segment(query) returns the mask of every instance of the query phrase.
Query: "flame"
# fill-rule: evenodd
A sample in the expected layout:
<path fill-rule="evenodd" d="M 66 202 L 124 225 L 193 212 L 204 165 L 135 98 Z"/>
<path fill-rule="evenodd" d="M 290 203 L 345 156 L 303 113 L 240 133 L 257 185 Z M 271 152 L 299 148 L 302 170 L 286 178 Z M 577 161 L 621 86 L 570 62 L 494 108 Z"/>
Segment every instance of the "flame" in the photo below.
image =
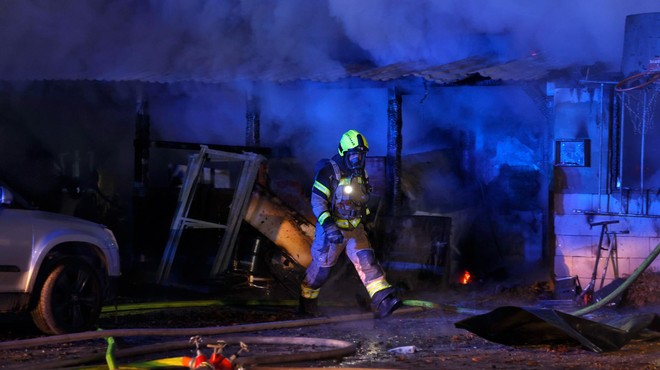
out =
<path fill-rule="evenodd" d="M 463 275 L 461 279 L 460 278 L 460 283 L 464 285 L 468 284 L 471 280 L 471 274 L 466 270 Z"/>

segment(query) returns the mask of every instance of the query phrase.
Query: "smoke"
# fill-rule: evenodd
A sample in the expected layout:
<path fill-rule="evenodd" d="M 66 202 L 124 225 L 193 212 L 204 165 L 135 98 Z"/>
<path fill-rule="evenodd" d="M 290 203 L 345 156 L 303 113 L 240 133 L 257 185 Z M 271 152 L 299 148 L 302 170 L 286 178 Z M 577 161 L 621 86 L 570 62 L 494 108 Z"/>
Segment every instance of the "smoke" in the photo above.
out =
<path fill-rule="evenodd" d="M 614 66 L 620 63 L 626 15 L 660 10 L 655 0 L 627 2 L 616 0 L 588 0 L 577 2 L 566 0 L 538 1 L 533 3 L 509 0 L 463 1 L 338 0 L 318 1 L 291 0 L 277 1 L 183 1 L 167 0 L 133 1 L 128 0 L 94 1 L 5 0 L 0 3 L 0 44 L 5 56 L 0 62 L 0 79 L 91 78 L 124 80 L 197 79 L 213 82 L 229 79 L 277 77 L 267 73 L 282 68 L 292 76 L 312 76 L 319 71 L 335 71 L 346 62 L 369 59 L 378 65 L 414 60 L 443 63 L 475 54 L 493 53 L 503 58 L 517 57 L 532 52 L 541 52 L 562 63 L 583 63 L 602 62 Z"/>
<path fill-rule="evenodd" d="M 603 62 L 617 69 L 621 59 L 626 14 L 658 11 L 657 1 L 586 0 L 578 2 L 567 0 L 538 1 L 531 3 L 512 0 L 450 1 L 414 0 L 330 0 L 322 1 L 288 0 L 277 1 L 245 0 L 216 1 L 142 0 L 54 1 L 46 0 L 3 0 L 0 4 L 0 47 L 5 57 L 0 59 L 0 80 L 36 80 L 40 79 L 179 82 L 192 81 L 229 85 L 239 92 L 257 90 L 265 97 L 264 116 L 272 115 L 286 126 L 263 138 L 269 144 L 279 138 L 292 138 L 304 124 L 314 124 L 314 130 L 336 137 L 348 126 L 363 125 L 362 130 L 372 130 L 370 113 L 348 114 L 331 110 L 312 99 L 301 97 L 289 116 L 282 116 L 282 89 L 251 85 L 256 82 L 305 81 L 312 79 L 330 80 L 348 64 L 358 62 L 380 66 L 398 62 L 413 61 L 442 64 L 473 55 L 492 55 L 504 60 L 539 52 L 560 64 Z M 226 107 L 238 105 L 230 99 L 215 100 L 210 88 L 194 89 L 187 95 L 199 102 L 202 89 L 207 93 L 201 108 L 188 106 L 188 113 L 172 112 L 181 102 L 166 103 L 172 108 L 161 116 L 177 116 L 162 135 L 164 139 L 173 139 L 182 124 L 209 122 L 212 129 L 190 127 L 188 134 L 193 141 L 218 141 L 217 136 L 228 131 L 218 125 L 234 122 L 233 138 L 242 137 L 242 113 L 231 115 Z M 221 101 L 212 117 L 195 117 L 194 109 L 208 112 L 214 101 Z M 374 105 L 368 97 L 357 109 L 373 109 Z M 355 94 L 349 93 L 343 99 L 352 103 Z M 326 93 L 327 99 L 337 101 L 342 99 Z M 337 123 L 345 126 L 331 130 Z M 176 85 L 175 90 L 187 88 Z"/>
<path fill-rule="evenodd" d="M 1 0 L 0 5 L 0 80 L 81 80 L 172 82 L 166 85 L 154 84 L 149 88 L 154 140 L 190 141 L 235 145 L 244 144 L 245 110 L 243 92 L 259 92 L 262 103 L 262 141 L 265 146 L 285 146 L 292 155 L 310 163 L 336 152 L 336 144 L 342 132 L 352 127 L 363 132 L 371 143 L 371 155 L 386 154 L 386 97 L 383 89 L 327 89 L 303 82 L 317 78 L 324 81 L 343 72 L 344 65 L 359 62 L 378 66 L 414 60 L 441 64 L 469 56 L 490 54 L 505 60 L 538 52 L 561 64 L 604 62 L 617 70 L 621 59 L 626 15 L 658 11 L 657 0 L 620 1 L 616 0 L 553 0 L 529 2 L 510 0 L 467 1 L 463 0 L 334 0 L 318 1 L 296 0 L 189 1 L 171 0 Z M 105 113 L 103 121 L 124 123 L 128 128 L 114 127 L 116 137 L 131 137 L 133 130 L 132 101 L 116 120 L 111 118 L 114 108 Z M 418 132 L 404 134 L 406 148 L 422 150 L 429 141 L 423 126 Z M 55 153 L 72 140 L 48 121 L 53 135 L 44 140 Z M 460 124 L 483 121 L 483 114 L 472 118 L 457 111 L 448 118 Z M 296 91 L 288 90 L 276 82 L 303 80 Z M 72 109 L 71 117 L 60 117 L 61 124 L 78 119 Z M 100 106 L 105 102 L 81 101 L 79 105 Z M 16 121 L 38 120 L 35 113 Z M 413 120 L 406 120 L 406 131 L 415 126 Z M 428 130 L 448 122 L 433 122 Z M 275 83 L 253 86 L 254 81 Z M 56 101 L 52 103 L 53 112 L 58 112 Z M 129 100 L 123 90 L 122 102 Z M 42 119 L 53 121 L 54 114 Z"/>
<path fill-rule="evenodd" d="M 326 7 L 315 2 L 225 1 L 127 1 L 65 1 L 61 2 L 11 0 L 0 3 L 0 48 L 13 51 L 0 62 L 0 77 L 7 79 L 29 79 L 52 78 L 72 79 L 89 78 L 120 80 L 175 81 L 188 79 L 212 82 L 243 79 L 252 76 L 260 77 L 275 64 L 284 63 L 298 73 L 309 73 L 320 68 L 333 66 L 333 55 L 341 49 L 337 43 L 342 38 L 336 21 L 328 16 Z"/>
<path fill-rule="evenodd" d="M 330 1 L 332 13 L 341 19 L 349 37 L 370 53 L 378 64 L 386 64 L 409 60 L 424 60 L 431 63 L 444 63 L 477 54 L 493 53 L 505 59 L 540 53 L 561 65 L 601 62 L 617 68 L 622 58 L 625 17 L 632 14 L 660 11 L 657 1 L 626 2 L 617 0 L 589 0 L 576 2 L 568 0 L 527 2 L 512 0 L 460 1 L 424 1 L 370 0 L 355 2 L 348 0 Z"/>

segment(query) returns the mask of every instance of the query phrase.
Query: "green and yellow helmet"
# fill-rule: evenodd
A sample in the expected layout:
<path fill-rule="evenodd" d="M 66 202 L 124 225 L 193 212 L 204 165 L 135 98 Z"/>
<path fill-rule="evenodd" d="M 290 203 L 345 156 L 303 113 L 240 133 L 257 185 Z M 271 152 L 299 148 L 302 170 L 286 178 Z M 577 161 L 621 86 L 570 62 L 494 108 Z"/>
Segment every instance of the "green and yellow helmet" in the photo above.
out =
<path fill-rule="evenodd" d="M 357 173 L 364 169 L 366 153 L 369 151 L 368 143 L 365 137 L 356 130 L 349 130 L 343 134 L 340 140 L 338 150 L 340 156 L 342 156 L 347 167 Z"/>
<path fill-rule="evenodd" d="M 344 156 L 345 153 L 349 151 L 357 151 L 365 153 L 369 151 L 368 143 L 366 139 L 362 134 L 355 130 L 349 130 L 342 135 L 339 143 L 338 150 L 340 156 Z"/>

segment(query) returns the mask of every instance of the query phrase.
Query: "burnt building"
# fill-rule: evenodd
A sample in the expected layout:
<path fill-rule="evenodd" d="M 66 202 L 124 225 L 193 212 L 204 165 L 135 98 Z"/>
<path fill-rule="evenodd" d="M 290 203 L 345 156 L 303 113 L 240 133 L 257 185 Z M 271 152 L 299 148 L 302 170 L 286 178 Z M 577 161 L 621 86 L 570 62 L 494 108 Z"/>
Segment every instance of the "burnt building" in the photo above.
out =
<path fill-rule="evenodd" d="M 453 283 L 467 270 L 480 279 L 559 279 L 577 276 L 583 284 L 590 279 L 600 240 L 600 221 L 613 221 L 606 236 L 618 245 L 618 275 L 634 272 L 658 243 L 658 194 L 660 165 L 654 140 L 657 135 L 659 83 L 647 80 L 658 73 L 658 13 L 630 14 L 621 26 L 609 31 L 624 38 L 621 68 L 593 59 L 557 60 L 553 49 L 521 52 L 515 36 L 505 31 L 461 33 L 461 44 L 439 38 L 453 53 L 412 56 L 392 60 L 371 50 L 367 39 L 349 38 L 350 31 L 331 33 L 318 26 L 308 35 L 313 42 L 290 42 L 291 28 L 277 39 L 258 29 L 272 25 L 270 16 L 233 17 L 230 7 L 217 9 L 219 15 L 200 18 L 196 27 L 175 16 L 175 5 L 158 10 L 138 5 L 57 9 L 42 29 L 29 28 L 9 34 L 4 49 L 17 51 L 0 63 L 0 99 L 2 119 L 0 174 L 44 208 L 74 215 L 80 192 L 92 177 L 121 215 L 111 213 L 105 222 L 113 222 L 128 252 L 126 266 L 147 263 L 156 269 L 166 242 L 180 183 L 175 183 L 200 143 L 230 151 L 259 153 L 267 158 L 269 185 L 275 194 L 303 217 L 308 216 L 307 202 L 315 160 L 334 154 L 340 133 L 352 127 L 366 134 L 371 146 L 369 167 L 382 210 L 375 240 L 389 274 L 408 280 L 409 271 L 430 273 L 438 283 Z M 207 174 L 208 202 L 236 184 L 224 170 Z M 62 30 L 67 18 L 77 14 L 108 22 L 82 22 L 74 32 L 56 31 L 53 38 L 43 29 Z M 301 9 L 335 27 L 352 29 L 329 15 L 334 10 L 309 6 Z M 154 221 L 158 233 L 143 237 L 144 209 L 163 217 Z M 43 5 L 9 6 L 17 14 L 48 15 Z M 201 238 L 211 256 L 217 252 L 217 236 Z M 37 46 L 32 53 L 19 47 L 23 39 Z M 615 279 L 611 269 L 605 281 Z M 650 268 L 660 269 L 657 260 Z M 185 15 L 200 16 L 192 10 Z"/>

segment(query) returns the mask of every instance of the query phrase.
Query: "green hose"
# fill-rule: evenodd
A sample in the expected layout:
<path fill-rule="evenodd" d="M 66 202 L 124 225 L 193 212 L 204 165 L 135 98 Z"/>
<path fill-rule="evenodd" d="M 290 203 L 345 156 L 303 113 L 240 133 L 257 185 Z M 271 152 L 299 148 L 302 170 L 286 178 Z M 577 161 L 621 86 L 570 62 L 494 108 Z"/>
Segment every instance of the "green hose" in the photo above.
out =
<path fill-rule="evenodd" d="M 115 314 L 123 312 L 139 311 L 163 309 L 220 306 L 236 305 L 247 306 L 261 306 L 265 305 L 274 306 L 293 306 L 299 303 L 293 300 L 257 300 L 251 299 L 249 300 L 206 300 L 184 301 L 153 302 L 133 303 L 129 303 L 117 305 L 105 306 L 102 309 L 102 314 Z"/>
<path fill-rule="evenodd" d="M 641 274 L 655 259 L 660 253 L 660 244 L 658 244 L 653 251 L 631 275 L 631 276 L 626 279 L 624 283 L 607 296 L 592 305 L 585 307 L 570 314 L 577 316 L 581 316 L 594 311 L 602 307 L 610 302 L 618 296 L 630 286 Z"/>
<path fill-rule="evenodd" d="M 458 313 L 464 313 L 479 314 L 487 311 L 483 310 L 471 309 L 454 305 L 446 304 L 434 303 L 429 301 L 421 300 L 404 300 L 403 304 L 407 306 L 415 307 L 430 308 L 441 309 L 447 312 Z"/>
<path fill-rule="evenodd" d="M 107 365 L 109 370 L 116 370 L 117 368 L 116 361 L 115 357 L 116 343 L 113 337 L 107 337 L 106 340 L 108 344 L 105 357 Z"/>

